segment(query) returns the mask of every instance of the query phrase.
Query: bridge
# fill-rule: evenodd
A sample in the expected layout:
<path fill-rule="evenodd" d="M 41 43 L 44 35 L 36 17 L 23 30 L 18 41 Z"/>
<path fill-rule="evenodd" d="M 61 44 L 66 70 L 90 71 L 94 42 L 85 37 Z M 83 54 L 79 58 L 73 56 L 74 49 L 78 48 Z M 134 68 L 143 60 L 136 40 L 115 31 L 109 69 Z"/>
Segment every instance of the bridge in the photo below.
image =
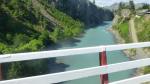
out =
<path fill-rule="evenodd" d="M 100 75 L 101 84 L 139 84 L 150 81 L 150 74 L 148 74 L 131 78 L 113 82 L 110 83 L 109 81 L 108 74 L 111 73 L 125 70 L 142 67 L 150 65 L 150 58 L 140 59 L 132 61 L 123 62 L 114 64 L 111 64 L 107 65 L 106 52 L 108 51 L 112 51 L 128 49 L 135 48 L 150 47 L 150 42 L 143 42 L 139 43 L 122 44 L 114 45 L 108 45 L 92 47 L 80 48 L 72 49 L 56 50 L 46 51 L 34 52 L 22 53 L 10 54 L 0 55 L 0 63 L 14 62 L 19 61 L 31 60 L 38 59 L 49 58 L 56 57 L 69 56 L 81 54 L 95 53 L 99 53 L 100 66 L 87 68 L 76 70 L 69 71 L 56 73 L 49 74 L 36 76 L 22 78 L 9 80 L 0 81 L 0 84 L 50 84 L 68 81 L 82 78 L 91 76 Z"/>

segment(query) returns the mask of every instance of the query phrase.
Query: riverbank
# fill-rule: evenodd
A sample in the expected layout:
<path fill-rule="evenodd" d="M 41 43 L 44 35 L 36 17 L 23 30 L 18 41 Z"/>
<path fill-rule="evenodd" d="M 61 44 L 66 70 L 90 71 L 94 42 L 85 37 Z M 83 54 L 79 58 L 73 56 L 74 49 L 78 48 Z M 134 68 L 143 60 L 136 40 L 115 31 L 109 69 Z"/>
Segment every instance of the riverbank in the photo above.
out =
<path fill-rule="evenodd" d="M 118 24 L 115 22 L 116 23 L 112 24 L 112 29 L 111 27 L 108 31 L 112 33 L 114 36 L 116 43 L 120 43 L 118 44 L 122 43 L 120 44 L 126 43 L 125 39 L 123 39 L 117 30 L 113 29 L 113 25 Z M 134 60 L 138 59 L 136 56 L 136 49 L 129 49 L 127 50 L 123 50 L 123 52 L 130 60 Z M 144 72 L 144 68 L 137 68 L 139 69 L 135 69 L 135 73 L 132 75 L 135 76 L 143 75 L 144 74 L 143 70 Z M 115 16 L 114 21 L 116 21 L 118 17 L 116 17 Z"/>
<path fill-rule="evenodd" d="M 125 40 L 120 36 L 118 31 L 112 28 L 108 28 L 110 29 L 108 31 L 112 33 L 114 36 L 116 43 L 120 44 L 121 42 L 121 44 L 125 43 Z M 137 59 L 134 57 L 135 53 L 133 49 L 129 49 L 127 50 L 123 50 L 124 54 L 132 60 L 133 60 Z"/>
<path fill-rule="evenodd" d="M 117 40 L 115 40 L 117 44 L 118 42 L 120 44 L 121 42 L 121 44 L 125 43 L 125 40 L 120 36 L 118 31 L 112 28 L 111 28 L 107 31 L 109 31 L 113 34 L 115 39 Z M 123 53 L 131 60 L 135 60 L 138 58 L 135 57 L 135 53 L 133 49 L 129 49 L 127 50 L 123 50 Z M 140 69 L 135 69 L 135 73 L 133 73 L 133 76 L 138 76 L 143 74 L 143 68 L 138 68 Z"/>

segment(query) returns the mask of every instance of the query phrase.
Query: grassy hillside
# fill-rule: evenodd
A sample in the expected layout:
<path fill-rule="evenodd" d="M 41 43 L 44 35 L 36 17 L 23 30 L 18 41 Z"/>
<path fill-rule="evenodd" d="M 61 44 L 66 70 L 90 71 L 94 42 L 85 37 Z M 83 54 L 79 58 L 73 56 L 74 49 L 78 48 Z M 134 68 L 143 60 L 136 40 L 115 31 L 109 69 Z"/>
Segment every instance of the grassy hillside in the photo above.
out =
<path fill-rule="evenodd" d="M 146 41 L 150 41 L 150 19 L 148 20 L 145 19 L 148 17 L 144 16 L 140 18 L 135 20 L 137 32 L 139 41 L 143 42 Z M 150 15 L 149 16 L 150 18 Z"/>
<path fill-rule="evenodd" d="M 119 23 L 113 26 L 114 29 L 118 31 L 120 35 L 125 41 L 127 43 L 131 42 L 129 33 L 129 29 L 128 20 L 126 20 L 121 23 Z"/>

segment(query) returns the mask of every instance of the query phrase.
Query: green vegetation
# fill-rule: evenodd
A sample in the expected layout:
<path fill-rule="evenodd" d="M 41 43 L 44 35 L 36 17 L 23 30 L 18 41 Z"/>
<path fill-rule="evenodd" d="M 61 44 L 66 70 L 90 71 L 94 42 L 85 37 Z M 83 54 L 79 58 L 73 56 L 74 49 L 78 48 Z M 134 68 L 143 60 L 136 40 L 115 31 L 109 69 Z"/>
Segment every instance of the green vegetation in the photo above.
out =
<path fill-rule="evenodd" d="M 150 9 L 150 5 L 148 4 L 144 4 L 142 8 L 140 9 Z"/>
<path fill-rule="evenodd" d="M 145 16 L 144 18 L 144 16 L 140 18 L 135 20 L 137 31 L 139 41 L 143 42 L 146 41 L 150 41 L 150 26 L 149 22 L 150 24 L 150 20 L 144 20 L 148 17 Z"/>
<path fill-rule="evenodd" d="M 118 26 L 119 32 L 120 32 L 122 37 L 127 41 L 125 42 L 129 42 L 129 31 L 128 22 L 124 22 L 126 23 L 123 23 Z"/>
<path fill-rule="evenodd" d="M 120 35 L 125 41 L 126 42 L 130 42 L 131 37 L 129 35 L 129 28 L 128 24 L 129 26 L 128 21 L 130 20 L 124 20 L 125 19 L 130 19 L 135 18 L 135 22 L 134 20 L 135 24 L 136 31 L 137 33 L 138 41 L 143 42 L 150 41 L 150 15 L 148 14 L 146 14 L 142 13 L 144 14 L 138 17 L 135 17 L 136 11 L 140 11 L 140 10 L 142 11 L 144 9 L 149 9 L 150 7 L 150 5 L 146 4 L 144 4 L 144 6 L 136 10 L 134 4 L 133 0 L 130 1 L 128 6 L 126 6 L 122 3 L 119 4 L 119 9 L 117 11 L 118 17 L 119 15 L 118 23 L 116 24 L 115 25 L 113 28 L 118 31 Z M 128 9 L 126 8 L 130 9 L 131 13 L 130 17 L 128 18 L 123 18 L 122 14 L 121 14 L 123 9 Z M 144 74 L 146 74 L 150 73 L 150 67 L 148 66 L 149 67 L 145 67 L 144 72 L 143 70 Z M 122 21 L 123 19 L 124 21 Z"/>
<path fill-rule="evenodd" d="M 149 74 L 150 72 L 150 66 L 146 67 L 144 69 L 144 74 Z"/>
<path fill-rule="evenodd" d="M 74 19 L 53 7 L 49 5 L 45 6 L 45 10 L 61 24 L 54 26 L 51 21 L 42 15 L 41 12 L 33 7 L 32 0 L 0 0 L 0 54 L 12 53 L 21 52 L 37 51 L 42 49 L 46 47 L 45 46 L 59 42 L 62 40 L 64 40 L 78 36 L 83 32 L 83 29 L 84 25 L 79 21 L 74 20 Z M 4 69 L 5 73 L 4 72 L 5 79 L 22 77 L 34 75 L 47 73 L 48 64 L 48 60 L 44 59 L 41 60 L 33 61 L 19 62 L 3 64 Z"/>
<path fill-rule="evenodd" d="M 130 2 L 129 0 L 129 5 L 127 5 L 121 2 L 119 5 L 119 8 L 116 13 L 119 17 L 118 19 L 118 23 L 114 25 L 114 27 L 113 28 L 118 31 L 120 35 L 125 41 L 127 43 L 131 42 L 130 34 L 129 29 L 129 19 L 132 18 L 132 15 L 135 15 L 136 12 L 134 11 L 136 11 L 135 8 L 133 0 L 131 0 Z"/>
<path fill-rule="evenodd" d="M 133 0 L 131 0 L 129 3 L 129 5 L 125 5 L 124 3 L 120 3 L 119 6 L 119 10 L 118 8 L 117 13 L 119 17 L 119 18 L 118 24 L 117 24 L 113 27 L 118 30 L 122 38 L 125 39 L 126 42 L 130 42 L 129 31 L 128 24 L 129 26 L 128 22 L 129 20 L 127 19 L 134 18 L 135 16 L 135 12 L 136 14 L 135 10 L 136 11 Z M 146 41 L 150 41 L 150 24 L 149 24 L 150 22 L 149 17 L 150 19 L 150 15 L 144 15 L 139 18 L 136 18 L 135 21 L 135 27 L 137 31 L 138 39 L 138 40 L 142 42 Z M 121 14 L 123 9 L 128 9 L 126 8 L 130 9 L 131 13 L 132 16 L 129 16 L 129 18 L 124 18 Z M 148 4 L 144 4 L 142 8 L 136 9 L 138 10 L 149 9 L 150 6 Z M 123 20 L 125 21 L 122 21 Z M 120 22 L 122 23 L 119 23 Z"/>
<path fill-rule="evenodd" d="M 72 20 L 74 19 L 71 17 L 69 17 L 65 14 L 59 11 L 55 8 L 50 6 L 47 4 L 45 7 L 48 13 L 54 17 L 59 21 L 59 26 L 54 29 L 54 31 L 51 35 L 51 36 L 54 40 L 56 43 L 58 39 L 63 40 L 69 39 L 73 37 L 79 36 L 81 32 L 82 34 L 84 25 L 79 21 Z M 62 28 L 59 28 L 60 25 Z M 56 37 L 57 36 L 59 37 Z M 57 38 L 54 38 L 55 37 Z"/>
<path fill-rule="evenodd" d="M 150 41 L 150 26 L 149 22 L 150 24 L 150 19 L 146 19 L 150 17 L 150 16 L 143 16 L 140 18 L 135 20 L 136 26 L 137 31 L 138 39 L 140 42 L 145 42 Z M 149 67 L 145 67 L 144 70 L 144 74 L 146 74 L 150 73 L 150 67 L 148 66 Z"/>
<path fill-rule="evenodd" d="M 9 79 L 14 78 L 22 77 L 27 76 L 31 76 L 40 74 L 44 74 L 48 73 L 48 59 L 46 60 L 38 60 L 34 61 L 22 62 L 15 62 L 11 64 L 11 66 L 9 65 L 7 66 L 10 66 L 10 69 L 7 69 L 8 74 L 7 75 L 6 77 Z"/>
<path fill-rule="evenodd" d="M 59 11 L 54 7 L 50 5 L 45 1 L 45 2 L 42 0 L 43 3 L 41 3 L 45 6 L 45 10 L 48 10 L 46 11 L 56 19 L 59 21 L 59 25 L 62 27 L 63 31 L 60 31 L 58 32 L 62 34 L 58 36 L 61 36 L 62 39 L 66 39 L 74 37 L 80 35 L 81 32 L 82 34 L 83 30 L 84 24 L 79 21 L 74 20 L 72 17 L 68 17 L 68 15 L 66 15 L 66 14 Z M 58 28 L 57 26 L 55 31 L 54 29 L 55 33 Z"/>
<path fill-rule="evenodd" d="M 127 20 L 125 21 L 121 22 L 123 23 L 117 24 L 113 27 L 113 28 L 117 30 L 122 38 L 124 39 L 126 43 L 129 43 L 130 41 L 129 28 L 128 21 Z"/>

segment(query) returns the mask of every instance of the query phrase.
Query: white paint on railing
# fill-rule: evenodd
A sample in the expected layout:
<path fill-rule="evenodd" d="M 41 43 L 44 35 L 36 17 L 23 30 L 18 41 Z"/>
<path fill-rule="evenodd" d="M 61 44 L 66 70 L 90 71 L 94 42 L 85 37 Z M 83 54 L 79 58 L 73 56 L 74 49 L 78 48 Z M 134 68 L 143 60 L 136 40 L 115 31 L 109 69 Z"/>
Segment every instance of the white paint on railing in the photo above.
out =
<path fill-rule="evenodd" d="M 109 51 L 120 50 L 134 48 L 149 47 L 150 47 L 150 42 L 142 42 L 140 43 L 136 43 L 126 44 L 112 45 L 102 46 L 92 47 L 80 48 L 72 49 L 56 50 L 46 51 L 36 52 L 24 53 L 12 54 L 0 55 L 0 63 L 11 62 L 17 61 L 32 60 L 37 59 L 48 58 L 55 57 L 68 56 L 80 54 L 85 54 L 92 53 L 101 52 L 102 48 L 106 48 L 106 51 Z"/>
<path fill-rule="evenodd" d="M 38 76 L 29 77 L 25 78 L 16 79 L 4 81 L 0 81 L 0 84 L 48 84 L 62 82 L 70 80 L 78 79 L 91 76 L 95 76 L 96 75 L 109 73 L 121 71 L 135 68 L 146 66 L 150 65 L 150 58 L 146 58 L 148 59 L 144 59 L 132 61 L 119 63 L 113 64 L 108 65 L 104 66 L 95 67 L 82 69 L 70 71 L 57 73 L 44 75 Z M 134 82 L 133 84 L 135 84 Z"/>
<path fill-rule="evenodd" d="M 140 76 L 127 79 L 121 80 L 116 82 L 108 83 L 111 84 L 140 84 L 150 81 L 150 74 L 146 74 L 148 75 L 144 75 Z"/>

